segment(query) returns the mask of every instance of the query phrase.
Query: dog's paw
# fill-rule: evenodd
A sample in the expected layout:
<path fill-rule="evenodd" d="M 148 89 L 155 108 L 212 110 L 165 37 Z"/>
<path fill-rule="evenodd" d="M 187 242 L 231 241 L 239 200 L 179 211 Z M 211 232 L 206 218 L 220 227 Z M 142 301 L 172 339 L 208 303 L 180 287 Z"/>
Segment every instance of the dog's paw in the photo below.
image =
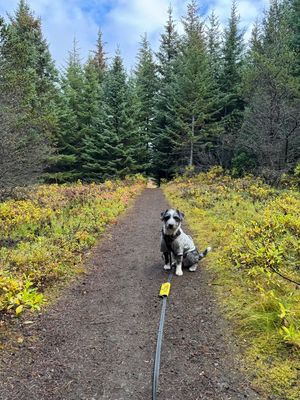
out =
<path fill-rule="evenodd" d="M 189 266 L 189 271 L 191 272 L 195 272 L 197 269 L 197 264 L 192 265 L 190 268 Z"/>
<path fill-rule="evenodd" d="M 164 270 L 170 270 L 171 268 L 172 267 L 168 264 L 164 265 L 163 269 L 164 267 Z"/>
<path fill-rule="evenodd" d="M 181 268 L 180 270 L 176 270 L 176 275 L 178 276 L 182 276 L 183 274 L 183 272 Z"/>

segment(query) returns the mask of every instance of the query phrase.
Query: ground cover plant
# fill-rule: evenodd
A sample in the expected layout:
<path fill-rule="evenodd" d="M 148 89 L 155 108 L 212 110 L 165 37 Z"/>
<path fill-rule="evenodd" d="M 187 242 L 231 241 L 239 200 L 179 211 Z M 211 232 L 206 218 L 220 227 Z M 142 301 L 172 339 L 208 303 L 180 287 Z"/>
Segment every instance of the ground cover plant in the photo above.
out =
<path fill-rule="evenodd" d="M 25 309 L 39 310 L 45 300 L 43 293 L 45 289 L 78 273 L 83 271 L 82 261 L 83 253 L 94 244 L 97 238 L 105 229 L 108 223 L 112 223 L 120 213 L 124 211 L 132 199 L 141 191 L 145 184 L 144 178 L 138 176 L 120 181 L 107 181 L 102 184 L 43 185 L 32 188 L 19 199 L 13 199 L 0 203 L 0 313 L 20 315 Z"/>
<path fill-rule="evenodd" d="M 255 386 L 262 394 L 263 398 L 282 400 L 299 400 L 300 382 L 300 287 L 292 281 L 300 283 L 300 194 L 295 190 L 287 189 L 283 190 L 275 189 L 252 177 L 234 179 L 224 173 L 219 166 L 206 173 L 201 173 L 193 178 L 186 177 L 178 178 L 164 186 L 164 191 L 172 205 L 183 210 L 196 241 L 201 249 L 211 244 L 214 250 L 207 260 L 207 266 L 212 273 L 213 281 L 212 287 L 216 288 L 220 301 L 242 345 L 245 360 L 244 364 Z"/>

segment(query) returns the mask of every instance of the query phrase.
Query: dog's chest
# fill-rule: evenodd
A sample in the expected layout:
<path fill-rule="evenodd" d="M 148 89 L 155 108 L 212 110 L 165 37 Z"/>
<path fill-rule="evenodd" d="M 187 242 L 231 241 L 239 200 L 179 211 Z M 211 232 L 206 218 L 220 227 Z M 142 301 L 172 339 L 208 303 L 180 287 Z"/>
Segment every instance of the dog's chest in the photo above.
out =
<path fill-rule="evenodd" d="M 183 232 L 171 243 L 172 252 L 173 251 L 175 255 L 185 255 L 187 252 L 195 250 L 195 246 L 193 241 L 191 237 Z"/>

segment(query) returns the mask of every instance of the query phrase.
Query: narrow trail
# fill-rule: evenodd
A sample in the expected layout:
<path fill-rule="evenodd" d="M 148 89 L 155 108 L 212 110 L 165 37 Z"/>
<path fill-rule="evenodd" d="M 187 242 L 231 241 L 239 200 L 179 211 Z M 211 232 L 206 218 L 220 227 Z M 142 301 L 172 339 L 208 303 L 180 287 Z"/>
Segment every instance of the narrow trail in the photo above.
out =
<path fill-rule="evenodd" d="M 3 353 L 0 368 L 0 400 L 151 400 L 151 382 L 155 345 L 161 304 L 158 295 L 160 286 L 168 275 L 163 271 L 161 257 L 159 252 L 160 212 L 168 207 L 161 189 L 146 189 L 133 206 L 108 232 L 95 249 L 89 261 L 90 271 L 67 289 L 57 302 L 44 313 L 34 318 L 34 324 L 23 326 L 25 341 L 14 354 Z M 220 315 L 205 271 L 200 268 L 194 274 L 186 271 L 182 278 L 174 277 L 166 317 L 162 354 L 159 400 L 254 400 L 259 398 L 249 387 L 245 379 L 238 371 L 234 361 L 236 350 L 235 345 L 230 341 L 226 324 Z"/>

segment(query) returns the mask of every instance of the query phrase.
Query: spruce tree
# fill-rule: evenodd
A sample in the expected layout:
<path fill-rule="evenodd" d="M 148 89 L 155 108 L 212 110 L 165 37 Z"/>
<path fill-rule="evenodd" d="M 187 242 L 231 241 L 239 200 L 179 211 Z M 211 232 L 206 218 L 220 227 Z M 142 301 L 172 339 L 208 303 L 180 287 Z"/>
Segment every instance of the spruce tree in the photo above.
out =
<path fill-rule="evenodd" d="M 177 124 L 174 118 L 174 109 L 175 91 L 173 84 L 175 79 L 176 71 L 175 65 L 180 51 L 180 39 L 178 35 L 172 13 L 172 7 L 168 8 L 168 18 L 164 31 L 161 36 L 159 49 L 156 55 L 158 60 L 159 85 L 155 100 L 155 113 L 153 123 L 153 130 L 154 134 L 152 146 L 153 150 L 152 155 L 152 173 L 156 176 L 159 181 L 162 178 L 170 178 L 174 172 L 174 160 L 172 156 L 173 142 L 172 144 L 171 132 L 176 131 Z"/>
<path fill-rule="evenodd" d="M 295 66 L 295 70 L 294 74 L 300 79 L 300 0 L 292 0 L 288 2 L 289 13 L 289 17 L 288 19 L 291 30 L 291 38 L 290 43 L 292 51 L 295 53 L 295 59 L 296 61 Z M 299 85 L 299 80 L 298 83 Z"/>
<path fill-rule="evenodd" d="M 83 147 L 83 142 L 81 116 L 82 109 L 81 104 L 83 94 L 84 80 L 84 75 L 76 40 L 74 38 L 73 48 L 69 53 L 69 57 L 67 65 L 61 79 L 61 91 L 59 99 L 59 129 L 56 136 L 57 153 L 52 157 L 50 169 L 48 169 L 47 180 L 51 182 L 67 182 L 76 180 L 82 178 L 82 169 L 81 154 Z"/>
<path fill-rule="evenodd" d="M 142 38 L 141 46 L 138 53 L 134 79 L 135 85 L 135 121 L 138 131 L 137 135 L 138 147 L 136 157 L 136 161 L 141 171 L 149 172 L 151 156 L 151 142 L 153 142 L 154 132 L 154 126 L 153 122 L 154 118 L 155 96 L 158 88 L 158 81 L 156 73 L 156 66 L 154 62 L 149 42 L 145 34 Z"/>
<path fill-rule="evenodd" d="M 299 93 L 297 87 L 297 78 L 294 74 L 296 62 L 296 53 L 290 48 L 291 38 L 291 33 L 289 17 L 289 13 L 285 3 L 274 0 L 271 5 L 264 21 L 261 43 L 251 51 L 252 61 L 245 75 L 245 96 L 248 103 L 242 128 L 242 134 L 239 145 L 253 154 L 258 164 L 258 172 L 269 179 L 277 178 L 282 173 L 293 169 L 300 154 L 300 133 L 299 129 L 300 115 Z"/>
<path fill-rule="evenodd" d="M 219 18 L 216 15 L 214 11 L 212 11 L 208 18 L 209 23 L 206 29 L 206 34 L 208 57 L 209 63 L 212 73 L 215 82 L 219 84 L 221 75 L 222 67 L 222 42 L 220 26 Z"/>
<path fill-rule="evenodd" d="M 234 154 L 236 141 L 243 117 L 244 103 L 241 90 L 241 83 L 244 45 L 243 40 L 243 33 L 239 27 L 239 22 L 240 18 L 238 13 L 236 0 L 232 4 L 231 15 L 229 19 L 228 25 L 225 29 L 224 38 L 224 43 L 222 51 L 223 55 L 223 60 L 222 64 L 223 68 L 220 81 L 223 100 L 223 106 L 222 113 L 223 117 L 224 133 L 220 145 L 219 156 L 224 167 L 229 167 L 231 164 L 231 160 Z"/>
<path fill-rule="evenodd" d="M 196 1 L 192 1 L 188 6 L 187 15 L 183 20 L 185 33 L 181 47 L 181 51 L 176 61 L 175 74 L 174 78 L 170 84 L 172 100 L 173 126 L 168 131 L 172 146 L 170 155 L 173 161 L 172 170 L 180 170 L 187 166 L 199 165 L 203 163 L 203 154 L 210 134 L 210 130 L 209 126 L 214 112 L 216 97 L 216 90 L 209 64 L 204 34 L 204 25 L 198 14 L 198 7 Z"/>
<path fill-rule="evenodd" d="M 81 99 L 79 116 L 80 122 L 80 137 L 82 138 L 83 144 L 81 152 L 82 172 L 82 179 L 86 181 L 100 181 L 102 178 L 102 173 L 99 161 L 101 162 L 101 148 L 102 144 L 103 124 L 104 117 L 103 112 L 103 98 L 102 89 L 99 80 L 99 68 L 89 60 L 84 67 L 83 87 Z"/>
<path fill-rule="evenodd" d="M 107 108 L 107 114 L 105 120 L 105 125 L 104 134 L 106 139 L 104 144 L 104 148 L 109 157 L 107 165 L 108 173 L 111 177 L 112 173 L 120 177 L 133 173 L 137 170 L 135 149 L 137 141 L 136 132 L 134 125 L 133 115 L 130 115 L 131 107 L 130 109 L 131 101 L 130 94 L 128 86 L 126 73 L 124 68 L 122 58 L 118 49 L 111 66 L 107 74 L 107 78 L 104 85 L 104 97 Z"/>
<path fill-rule="evenodd" d="M 103 44 L 102 33 L 99 29 L 97 38 L 96 49 L 92 52 L 93 56 L 89 57 L 88 63 L 92 64 L 94 67 L 97 73 L 99 83 L 102 83 L 104 79 L 105 72 L 107 71 L 107 61 L 106 54 L 104 50 L 104 42 Z"/>
<path fill-rule="evenodd" d="M 8 125 L 10 127 L 6 133 L 13 135 L 18 132 L 22 132 L 21 137 L 16 134 L 14 145 L 16 153 L 22 154 L 20 163 L 25 176 L 23 184 L 29 183 L 40 175 L 51 152 L 51 140 L 57 128 L 57 113 L 56 102 L 58 93 L 56 88 L 57 74 L 46 42 L 42 35 L 41 28 L 41 21 L 34 16 L 25 0 L 21 0 L 14 15 L 9 17 L 8 23 L 1 21 L 1 30 L 0 85 L 2 109 L 6 108 L 7 115 L 18 115 L 18 119 L 14 117 Z M 18 184 L 21 184 L 21 177 L 19 173 Z M 22 151 L 27 148 L 27 152 Z"/>
<path fill-rule="evenodd" d="M 101 31 L 99 31 L 96 49 L 89 58 L 84 68 L 84 82 L 82 95 L 80 116 L 81 126 L 81 134 L 83 142 L 83 146 L 81 154 L 83 175 L 84 181 L 103 181 L 106 177 L 110 177 L 114 175 L 115 171 L 107 171 L 107 153 L 105 149 L 105 143 L 106 139 L 104 134 L 105 126 L 105 120 L 107 112 L 107 107 L 104 101 L 103 86 L 107 70 L 106 59 L 102 39 Z"/>

